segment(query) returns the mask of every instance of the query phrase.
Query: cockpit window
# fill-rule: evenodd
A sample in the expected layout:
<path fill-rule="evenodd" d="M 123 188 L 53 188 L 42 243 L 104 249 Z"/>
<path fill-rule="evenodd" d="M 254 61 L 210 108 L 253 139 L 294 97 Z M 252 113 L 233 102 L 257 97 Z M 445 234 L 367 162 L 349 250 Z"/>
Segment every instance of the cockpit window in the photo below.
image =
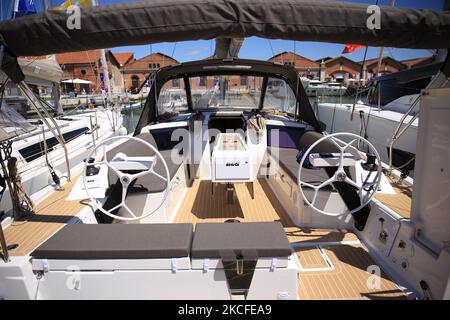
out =
<path fill-rule="evenodd" d="M 219 76 L 212 76 L 194 77 L 190 78 L 190 84 L 193 107 L 195 109 L 205 109 L 212 108 L 216 109 L 225 108 L 232 108 L 248 110 L 258 108 L 261 94 L 261 90 L 263 82 L 263 77 L 240 75 L 221 75 Z"/>
<path fill-rule="evenodd" d="M 294 115 L 295 113 L 296 100 L 295 95 L 291 88 L 288 86 L 284 80 L 275 78 L 269 78 L 267 83 L 267 87 L 264 101 L 263 110 L 274 110 Z"/>
<path fill-rule="evenodd" d="M 157 105 L 158 115 L 160 116 L 168 114 L 176 114 L 185 112 L 188 110 L 187 97 L 186 92 L 184 87 L 184 83 L 183 79 L 173 79 L 173 80 L 166 82 L 163 86 L 161 90 L 157 101 Z"/>
<path fill-rule="evenodd" d="M 204 76 L 190 77 L 189 82 L 192 101 L 192 107 L 195 110 L 212 109 L 233 109 L 250 110 L 260 108 L 261 92 L 264 80 L 264 77 L 245 75 L 216 75 L 214 76 Z M 273 110 L 289 114 L 294 116 L 296 109 L 296 96 L 292 89 L 283 79 L 274 78 L 268 77 L 263 107 L 266 111 Z M 178 79 L 171 79 L 164 84 L 160 92 L 157 102 L 158 115 L 176 115 L 184 112 L 188 112 L 188 105 L 184 79 L 180 78 Z"/>

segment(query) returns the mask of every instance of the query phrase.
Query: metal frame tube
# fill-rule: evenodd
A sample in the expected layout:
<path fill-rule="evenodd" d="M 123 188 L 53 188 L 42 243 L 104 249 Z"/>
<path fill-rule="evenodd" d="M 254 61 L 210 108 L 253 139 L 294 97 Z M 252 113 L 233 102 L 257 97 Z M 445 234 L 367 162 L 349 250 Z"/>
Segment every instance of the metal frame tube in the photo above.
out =
<path fill-rule="evenodd" d="M 39 116 L 46 125 L 63 148 L 65 156 L 67 169 L 67 178 L 69 182 L 71 179 L 70 161 L 69 160 L 68 153 L 65 141 L 63 136 L 57 123 L 56 122 L 41 105 L 41 102 L 34 95 L 34 94 L 25 81 L 21 81 L 18 85 L 19 88 L 25 96 L 30 103 L 30 104 L 35 110 Z M 53 123 L 54 127 L 52 127 L 48 120 L 49 119 Z M 44 112 L 45 116 L 41 113 L 41 108 L 43 112 Z M 41 106 L 40 110 L 39 106 Z"/>

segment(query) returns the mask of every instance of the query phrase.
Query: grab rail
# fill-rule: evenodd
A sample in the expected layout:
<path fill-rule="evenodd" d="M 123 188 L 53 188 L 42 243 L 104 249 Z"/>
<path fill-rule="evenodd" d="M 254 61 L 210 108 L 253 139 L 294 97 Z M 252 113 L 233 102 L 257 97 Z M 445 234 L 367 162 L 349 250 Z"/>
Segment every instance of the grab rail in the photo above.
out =
<path fill-rule="evenodd" d="M 420 110 L 413 116 L 403 128 L 402 127 L 407 116 L 409 115 L 420 100 L 421 94 L 411 103 L 411 105 L 403 115 L 399 122 L 398 126 L 395 130 L 393 135 L 390 140 L 389 147 L 389 174 L 394 169 L 392 164 L 393 148 L 394 145 L 397 141 L 404 133 L 414 122 L 419 116 Z M 433 76 L 430 82 L 426 87 L 425 90 L 431 88 L 439 77 L 441 73 L 439 72 Z M 448 81 L 444 81 L 437 87 L 443 87 Z M 402 167 L 401 165 L 397 170 Z"/>
<path fill-rule="evenodd" d="M 65 156 L 67 168 L 67 178 L 69 182 L 71 179 L 71 172 L 70 165 L 67 148 L 63 137 L 59 127 L 55 120 L 49 115 L 45 108 L 42 108 L 42 110 L 47 117 L 47 118 L 42 114 L 38 106 L 42 103 L 36 98 L 31 90 L 25 81 L 21 81 L 18 86 L 27 99 L 30 103 L 30 104 L 35 110 L 39 116 L 46 125 L 63 148 Z M 50 119 L 55 127 L 52 127 L 47 119 Z"/>

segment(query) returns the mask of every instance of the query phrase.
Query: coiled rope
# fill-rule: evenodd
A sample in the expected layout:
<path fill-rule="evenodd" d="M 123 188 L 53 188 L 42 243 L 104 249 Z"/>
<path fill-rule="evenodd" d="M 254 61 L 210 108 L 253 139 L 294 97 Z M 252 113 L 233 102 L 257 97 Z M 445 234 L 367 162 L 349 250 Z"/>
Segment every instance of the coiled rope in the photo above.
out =
<path fill-rule="evenodd" d="M 34 214 L 34 204 L 24 188 L 22 184 L 21 176 L 18 172 L 17 167 L 17 158 L 11 157 L 7 162 L 8 171 L 12 187 L 11 194 L 11 198 L 13 206 L 15 217 L 19 218 L 23 216 Z"/>

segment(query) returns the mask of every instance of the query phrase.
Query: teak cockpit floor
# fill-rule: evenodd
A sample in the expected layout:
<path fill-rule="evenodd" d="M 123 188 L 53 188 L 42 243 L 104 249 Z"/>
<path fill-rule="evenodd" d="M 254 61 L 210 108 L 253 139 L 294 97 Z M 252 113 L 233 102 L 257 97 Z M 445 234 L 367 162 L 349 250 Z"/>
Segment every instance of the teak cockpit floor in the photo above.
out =
<path fill-rule="evenodd" d="M 227 203 L 226 185 L 216 185 L 213 195 L 211 190 L 212 184 L 209 180 L 195 180 L 192 186 L 188 191 L 175 219 L 174 223 L 224 222 L 233 218 L 242 222 L 269 221 L 280 221 L 283 225 L 293 250 L 302 255 L 305 268 L 325 268 L 329 265 L 322 259 L 318 245 L 322 246 L 324 251 L 334 266 L 334 270 L 299 272 L 299 297 L 303 299 L 392 299 L 405 298 L 403 292 L 383 272 L 380 281 L 380 289 L 368 289 L 366 283 L 370 275 L 367 270 L 368 266 L 375 264 L 367 253 L 360 245 L 357 237 L 354 233 L 343 230 L 338 230 L 303 228 L 298 227 L 293 224 L 281 204 L 264 179 L 259 179 L 254 181 L 254 200 L 245 184 L 236 184 L 234 204 Z"/>
<path fill-rule="evenodd" d="M 412 187 L 404 182 L 396 183 L 393 177 L 387 176 L 396 194 L 386 194 L 376 193 L 375 198 L 385 205 L 393 210 L 397 213 L 404 218 L 409 219 L 411 216 L 412 192 Z"/>
<path fill-rule="evenodd" d="M 20 256 L 29 254 L 37 247 L 46 240 L 58 230 L 64 226 L 68 221 L 81 211 L 86 204 L 79 200 L 71 201 L 66 200 L 77 180 L 77 177 L 64 185 L 64 190 L 54 192 L 35 205 L 35 214 L 15 221 L 4 230 L 6 241 L 8 245 L 17 244 L 17 248 L 9 251 L 10 256 Z"/>
<path fill-rule="evenodd" d="M 200 180 L 196 179 L 188 191 L 182 204 L 173 222 L 176 223 L 193 223 L 194 225 L 199 222 L 223 222 L 234 219 L 244 222 L 280 221 L 283 225 L 287 235 L 291 243 L 302 242 L 333 242 L 357 240 L 356 234 L 342 230 L 335 230 L 304 228 L 300 228 L 294 225 L 285 211 L 283 207 L 271 189 L 266 180 L 262 179 L 258 179 L 254 181 L 254 198 L 253 200 L 246 184 L 235 184 L 235 198 L 232 204 L 228 203 L 227 199 L 226 186 L 223 184 L 216 184 L 212 193 L 212 184 L 210 180 Z"/>
<path fill-rule="evenodd" d="M 367 252 L 361 245 L 334 245 L 336 246 L 306 247 L 299 247 L 295 248 L 298 258 L 304 270 L 299 272 L 299 295 L 300 299 L 375 299 L 406 299 L 405 293 L 380 269 L 380 277 L 370 273 L 377 268 L 376 264 Z M 328 259 L 324 259 L 325 254 Z"/>

